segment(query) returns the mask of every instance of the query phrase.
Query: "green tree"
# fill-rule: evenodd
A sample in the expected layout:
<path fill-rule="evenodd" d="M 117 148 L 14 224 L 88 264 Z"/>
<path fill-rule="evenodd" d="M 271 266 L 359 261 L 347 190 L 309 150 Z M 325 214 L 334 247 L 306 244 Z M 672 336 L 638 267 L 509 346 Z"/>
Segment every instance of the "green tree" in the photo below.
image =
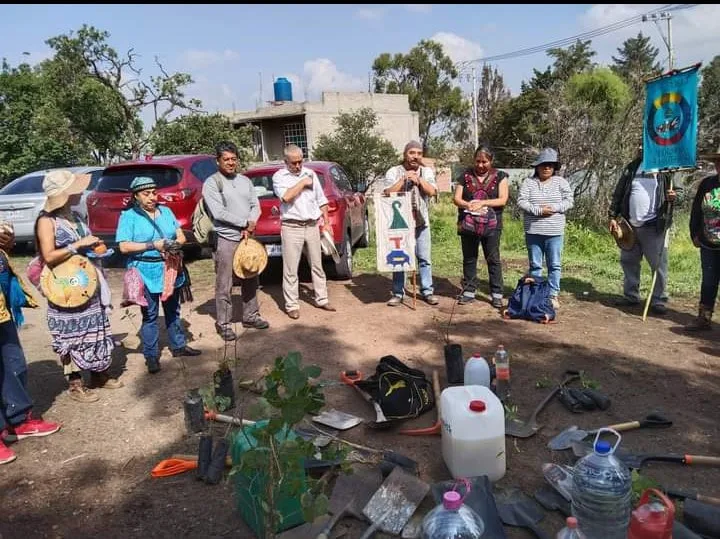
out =
<path fill-rule="evenodd" d="M 351 177 L 354 188 L 363 187 L 368 187 L 390 167 L 400 161 L 398 153 L 389 141 L 377 133 L 376 129 L 378 122 L 376 113 L 371 108 L 362 108 L 351 112 L 341 113 L 332 120 L 337 127 L 331 135 L 320 135 L 312 153 L 314 159 L 339 162 Z"/>
<path fill-rule="evenodd" d="M 245 166 L 250 160 L 253 154 L 253 136 L 252 129 L 248 127 L 234 128 L 228 118 L 221 114 L 208 115 L 197 113 L 191 113 L 175 119 L 171 121 L 161 120 L 156 124 L 151 141 L 151 145 L 154 152 L 159 155 L 186 154 L 213 153 L 215 145 L 220 141 L 225 140 L 234 142 L 239 149 L 241 166 Z"/>
<path fill-rule="evenodd" d="M 698 146 L 701 151 L 716 151 L 720 142 L 720 55 L 716 55 L 712 61 L 701 70 L 701 83 L 698 96 L 699 134 Z"/>
<path fill-rule="evenodd" d="M 48 86 L 41 72 L 24 63 L 13 68 L 4 59 L 0 68 L 0 184 L 4 185 L 9 181 L 27 172 L 44 168 L 77 165 L 89 161 L 89 155 L 79 139 L 68 130 L 68 122 L 52 98 L 53 88 Z"/>
<path fill-rule="evenodd" d="M 497 68 L 484 64 L 481 71 L 479 87 L 477 95 L 478 127 L 478 132 L 481 141 L 488 139 L 489 135 L 488 129 L 492 122 L 493 117 L 497 114 L 501 105 L 509 100 L 511 96 L 510 91 L 505 85 L 503 76 L 498 72 Z"/>
<path fill-rule="evenodd" d="M 455 84 L 458 73 L 452 61 L 444 52 L 441 44 L 428 40 L 422 40 L 406 54 L 395 54 L 383 53 L 375 59 L 372 68 L 374 73 L 375 91 L 379 93 L 408 94 L 410 109 L 419 113 L 419 134 L 425 148 L 429 137 L 435 129 L 446 127 L 466 116 L 469 109 L 469 103 L 463 97 L 461 89 Z"/>
<path fill-rule="evenodd" d="M 188 73 L 169 74 L 156 58 L 159 75 L 142 80 L 142 71 L 137 65 L 138 54 L 131 49 L 121 56 L 108 42 L 109 33 L 84 24 L 77 32 L 50 38 L 46 42 L 55 52 L 54 58 L 47 61 L 46 67 L 56 86 L 59 101 L 73 128 L 94 144 L 101 160 L 118 152 L 137 158 L 149 141 L 150 133 L 144 130 L 140 117 L 141 113 L 148 107 L 152 109 L 154 122 L 168 120 L 176 111 L 189 110 L 200 110 L 201 101 L 185 98 L 185 88 L 194 81 Z M 106 114 L 108 118 L 96 118 Z"/>
<path fill-rule="evenodd" d="M 636 37 L 627 39 L 618 50 L 618 56 L 612 56 L 613 64 L 611 68 L 614 72 L 623 78 L 636 92 L 641 93 L 644 87 L 644 80 L 661 73 L 661 68 L 657 61 L 659 50 L 655 47 L 651 45 L 649 36 L 644 36 L 641 31 Z"/>
<path fill-rule="evenodd" d="M 553 76 L 557 79 L 564 81 L 569 79 L 573 75 L 592 69 L 594 65 L 591 58 L 597 54 L 591 48 L 591 40 L 583 41 L 578 39 L 574 44 L 567 48 L 554 48 L 548 49 L 547 54 L 555 59 L 552 68 Z"/>

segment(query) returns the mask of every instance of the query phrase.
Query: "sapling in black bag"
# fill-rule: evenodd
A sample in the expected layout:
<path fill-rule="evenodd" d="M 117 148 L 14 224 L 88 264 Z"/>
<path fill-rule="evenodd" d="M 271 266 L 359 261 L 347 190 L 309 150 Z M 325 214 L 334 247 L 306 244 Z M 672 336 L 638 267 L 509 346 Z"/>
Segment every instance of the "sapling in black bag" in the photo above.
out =
<path fill-rule="evenodd" d="M 433 408 L 435 397 L 433 393 L 432 384 L 423 371 L 411 368 L 394 356 L 389 355 L 381 358 L 374 375 L 366 379 L 356 382 L 356 386 L 370 395 L 380 406 L 384 414 L 388 420 L 414 418 Z"/>

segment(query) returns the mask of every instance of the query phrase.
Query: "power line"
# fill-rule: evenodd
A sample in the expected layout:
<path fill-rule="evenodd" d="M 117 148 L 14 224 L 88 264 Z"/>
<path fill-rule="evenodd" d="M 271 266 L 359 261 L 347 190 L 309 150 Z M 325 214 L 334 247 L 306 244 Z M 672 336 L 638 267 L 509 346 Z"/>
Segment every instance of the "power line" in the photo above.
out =
<path fill-rule="evenodd" d="M 643 17 L 663 11 L 667 12 L 688 9 L 694 7 L 700 4 L 668 4 L 643 14 L 634 16 L 618 22 L 572 36 L 551 42 L 527 48 L 491 56 L 456 63 L 455 67 L 460 69 L 461 74 L 466 69 L 473 64 L 491 62 L 524 56 L 546 51 L 551 48 L 558 48 L 571 45 L 578 40 L 585 40 L 600 36 L 643 22 Z"/>

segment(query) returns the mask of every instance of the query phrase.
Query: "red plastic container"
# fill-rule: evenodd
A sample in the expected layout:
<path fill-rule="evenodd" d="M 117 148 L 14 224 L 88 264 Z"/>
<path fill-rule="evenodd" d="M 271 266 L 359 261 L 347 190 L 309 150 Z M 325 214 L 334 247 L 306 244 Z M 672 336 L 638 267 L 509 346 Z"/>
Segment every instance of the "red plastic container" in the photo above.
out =
<path fill-rule="evenodd" d="M 674 505 L 670 499 L 661 492 L 655 489 L 646 489 L 642 494 L 637 508 L 633 510 L 628 532 L 628 539 L 671 539 L 675 510 Z M 654 494 L 659 501 L 650 501 L 650 494 Z"/>

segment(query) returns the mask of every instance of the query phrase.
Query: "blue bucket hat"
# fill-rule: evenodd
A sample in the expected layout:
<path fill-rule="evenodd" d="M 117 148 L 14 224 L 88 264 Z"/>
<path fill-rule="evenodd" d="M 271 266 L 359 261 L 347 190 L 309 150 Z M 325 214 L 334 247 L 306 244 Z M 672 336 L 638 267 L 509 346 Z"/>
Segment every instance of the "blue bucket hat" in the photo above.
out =
<path fill-rule="evenodd" d="M 158 187 L 152 178 L 144 176 L 140 176 L 133 179 L 130 186 L 130 190 L 134 193 L 148 189 L 154 188 Z"/>
<path fill-rule="evenodd" d="M 555 164 L 555 168 L 558 169 L 560 168 L 561 164 L 558 159 L 558 155 L 557 151 L 551 148 L 545 148 L 541 150 L 536 159 L 532 164 L 533 168 L 537 166 L 544 163 L 551 163 Z"/>

